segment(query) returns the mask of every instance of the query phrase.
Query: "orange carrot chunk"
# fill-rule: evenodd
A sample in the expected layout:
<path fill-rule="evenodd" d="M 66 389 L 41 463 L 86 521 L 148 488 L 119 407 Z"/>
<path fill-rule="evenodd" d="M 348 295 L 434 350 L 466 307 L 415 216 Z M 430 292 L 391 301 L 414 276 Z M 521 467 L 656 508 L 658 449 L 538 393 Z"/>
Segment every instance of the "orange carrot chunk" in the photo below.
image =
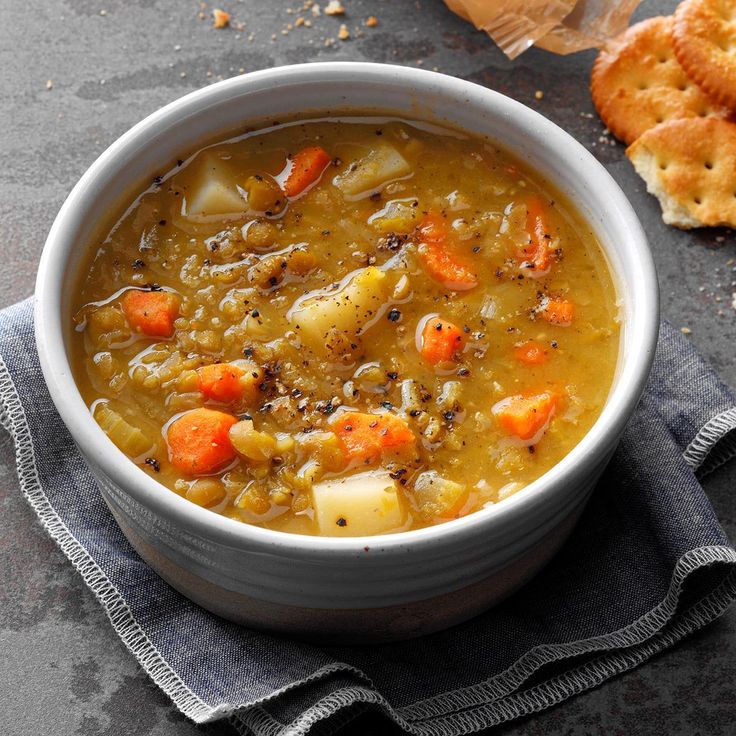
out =
<path fill-rule="evenodd" d="M 540 312 L 542 317 L 549 323 L 565 327 L 569 326 L 573 320 L 575 312 L 575 305 L 571 301 L 563 299 L 545 298 L 541 304 Z"/>
<path fill-rule="evenodd" d="M 191 475 L 198 475 L 215 471 L 235 458 L 235 453 L 228 436 L 229 429 L 237 422 L 237 418 L 225 413 L 205 408 L 198 408 L 183 415 L 169 426 L 167 436 L 170 460 L 179 470 Z"/>
<path fill-rule="evenodd" d="M 318 181 L 331 160 L 330 155 L 322 148 L 318 146 L 311 146 L 303 149 L 293 156 L 291 170 L 284 184 L 284 191 L 288 197 L 295 197 L 302 193 L 311 185 Z"/>
<path fill-rule="evenodd" d="M 220 363 L 203 366 L 197 370 L 199 390 L 209 399 L 226 403 L 239 399 L 243 393 L 243 387 L 241 380 L 245 373 L 239 366 L 227 363 Z"/>
<path fill-rule="evenodd" d="M 477 277 L 469 263 L 458 254 L 453 252 L 449 240 L 445 221 L 440 215 L 430 212 L 425 217 L 419 228 L 420 243 L 419 254 L 424 268 L 431 277 L 447 288 L 457 291 L 462 291 L 474 288 L 478 283 Z"/>
<path fill-rule="evenodd" d="M 531 396 L 519 395 L 508 397 L 500 401 L 493 407 L 492 412 L 503 429 L 523 440 L 531 440 L 544 430 L 553 416 L 558 403 L 557 396 L 550 392 L 545 392 L 540 394 Z"/>
<path fill-rule="evenodd" d="M 420 341 L 420 354 L 426 362 L 432 365 L 453 360 L 458 353 L 462 352 L 465 345 L 465 338 L 462 330 L 452 323 L 438 317 L 432 317 L 427 319 L 422 330 Z"/>
<path fill-rule="evenodd" d="M 174 322 L 179 314 L 179 296 L 167 291 L 153 291 L 129 290 L 124 293 L 121 301 L 123 311 L 130 327 L 135 331 L 153 337 L 171 337 L 174 332 Z"/>
<path fill-rule="evenodd" d="M 549 270 L 551 263 L 551 255 L 549 247 L 550 240 L 549 229 L 546 217 L 546 204 L 540 197 L 530 197 L 527 205 L 526 228 L 530 243 L 517 251 L 517 259 L 521 261 L 523 265 L 531 270 L 543 273 Z"/>
<path fill-rule="evenodd" d="M 514 350 L 514 357 L 520 362 L 529 365 L 542 365 L 546 364 L 549 358 L 549 354 L 545 343 L 533 340 L 528 340 L 521 344 L 516 346 Z"/>
<path fill-rule="evenodd" d="M 398 449 L 415 444 L 415 435 L 403 419 L 391 414 L 373 414 L 357 412 L 341 412 L 332 419 L 329 426 L 337 435 L 349 460 L 359 460 L 365 462 L 372 462 L 378 460 L 384 450 Z"/>

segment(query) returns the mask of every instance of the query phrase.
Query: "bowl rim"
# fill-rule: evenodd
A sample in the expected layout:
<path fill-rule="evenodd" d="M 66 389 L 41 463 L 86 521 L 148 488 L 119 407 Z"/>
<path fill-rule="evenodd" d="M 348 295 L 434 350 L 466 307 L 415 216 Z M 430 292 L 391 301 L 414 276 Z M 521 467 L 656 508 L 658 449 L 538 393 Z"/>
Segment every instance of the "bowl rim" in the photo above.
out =
<path fill-rule="evenodd" d="M 545 497 L 584 468 L 620 434 L 641 395 L 653 360 L 659 328 L 659 294 L 654 262 L 642 227 L 627 197 L 601 163 L 568 133 L 537 112 L 500 93 L 477 84 L 433 71 L 380 63 L 334 61 L 281 66 L 234 77 L 197 90 L 171 102 L 144 118 L 111 144 L 83 174 L 63 204 L 48 234 L 39 263 L 34 299 L 34 322 L 37 348 L 44 378 L 57 411 L 85 457 L 135 500 L 159 516 L 209 540 L 266 552 L 289 549 L 316 558 L 340 552 L 361 556 L 369 547 L 373 554 L 422 549 L 487 531 L 492 527 L 526 515 L 545 504 Z M 93 419 L 78 391 L 66 353 L 60 303 L 67 257 L 72 248 L 74 215 L 95 181 L 107 179 L 117 160 L 146 145 L 146 141 L 184 116 L 265 85 L 308 84 L 327 80 L 402 85 L 413 92 L 428 88 L 439 95 L 472 97 L 501 114 L 536 128 L 558 155 L 596 179 L 599 199 L 608 212 L 615 211 L 626 227 L 625 249 L 639 271 L 632 297 L 638 307 L 636 322 L 624 326 L 633 333 L 628 357 L 620 369 L 601 415 L 580 441 L 562 460 L 533 482 L 499 504 L 438 525 L 390 534 L 356 537 L 329 537 L 297 534 L 258 527 L 211 512 L 166 489 L 115 447 Z M 621 276 L 611 264 L 614 278 Z"/>

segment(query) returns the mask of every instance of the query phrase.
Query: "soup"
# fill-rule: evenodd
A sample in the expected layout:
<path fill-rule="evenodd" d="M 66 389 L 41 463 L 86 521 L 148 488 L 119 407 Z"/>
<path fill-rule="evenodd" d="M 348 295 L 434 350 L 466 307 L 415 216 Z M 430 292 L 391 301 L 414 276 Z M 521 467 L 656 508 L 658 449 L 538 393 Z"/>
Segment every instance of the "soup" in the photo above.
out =
<path fill-rule="evenodd" d="M 578 443 L 600 414 L 612 384 L 619 346 L 618 304 L 608 265 L 594 234 L 556 190 L 493 143 L 461 132 L 410 120 L 347 116 L 274 123 L 208 146 L 162 173 L 104 223 L 105 238 L 92 244 L 76 296 L 72 351 L 76 380 L 92 414 L 114 444 L 163 486 L 196 504 L 242 522 L 299 534 L 353 536 L 391 533 L 437 524 L 503 501 L 545 473 Z"/>

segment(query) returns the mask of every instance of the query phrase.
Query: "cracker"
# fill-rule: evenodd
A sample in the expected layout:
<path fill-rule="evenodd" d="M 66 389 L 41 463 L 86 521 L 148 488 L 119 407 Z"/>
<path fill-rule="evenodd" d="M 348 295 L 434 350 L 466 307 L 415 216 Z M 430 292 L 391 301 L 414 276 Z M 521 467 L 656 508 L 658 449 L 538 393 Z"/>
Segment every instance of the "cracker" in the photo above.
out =
<path fill-rule="evenodd" d="M 676 9 L 673 33 L 673 44 L 678 61 L 688 74 L 714 103 L 736 110 L 736 24 L 736 0 L 686 0 Z"/>
<path fill-rule="evenodd" d="M 672 41 L 672 17 L 655 17 L 636 24 L 604 47 L 597 58 L 591 74 L 591 92 L 595 106 L 602 120 L 612 133 L 627 144 L 631 143 L 645 131 L 662 122 L 680 118 L 726 116 L 726 111 L 711 103 L 697 86 L 687 76 L 675 57 Z"/>
<path fill-rule="evenodd" d="M 648 191 L 659 199 L 664 222 L 685 229 L 703 226 L 736 226 L 736 123 L 720 119 L 697 119 L 675 120 L 663 123 L 643 133 L 626 151 L 637 172 L 646 182 Z"/>

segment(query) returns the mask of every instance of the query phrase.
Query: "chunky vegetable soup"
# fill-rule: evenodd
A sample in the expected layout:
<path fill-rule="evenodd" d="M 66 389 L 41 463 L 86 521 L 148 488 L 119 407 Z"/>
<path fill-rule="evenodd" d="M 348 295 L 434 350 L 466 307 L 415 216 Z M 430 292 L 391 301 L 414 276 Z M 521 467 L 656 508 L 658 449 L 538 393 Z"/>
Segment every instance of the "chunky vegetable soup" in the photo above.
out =
<path fill-rule="evenodd" d="M 78 292 L 73 349 L 77 381 L 93 415 L 115 445 L 167 488 L 198 505 L 243 522 L 301 534 L 351 536 L 398 532 L 450 520 L 502 501 L 549 470 L 581 439 L 599 415 L 613 381 L 619 342 L 617 300 L 606 260 L 592 232 L 555 190 L 490 142 L 455 131 L 409 121 L 380 118 L 348 117 L 275 123 L 203 149 L 159 176 L 105 226 L 108 234 L 94 246 Z"/>

